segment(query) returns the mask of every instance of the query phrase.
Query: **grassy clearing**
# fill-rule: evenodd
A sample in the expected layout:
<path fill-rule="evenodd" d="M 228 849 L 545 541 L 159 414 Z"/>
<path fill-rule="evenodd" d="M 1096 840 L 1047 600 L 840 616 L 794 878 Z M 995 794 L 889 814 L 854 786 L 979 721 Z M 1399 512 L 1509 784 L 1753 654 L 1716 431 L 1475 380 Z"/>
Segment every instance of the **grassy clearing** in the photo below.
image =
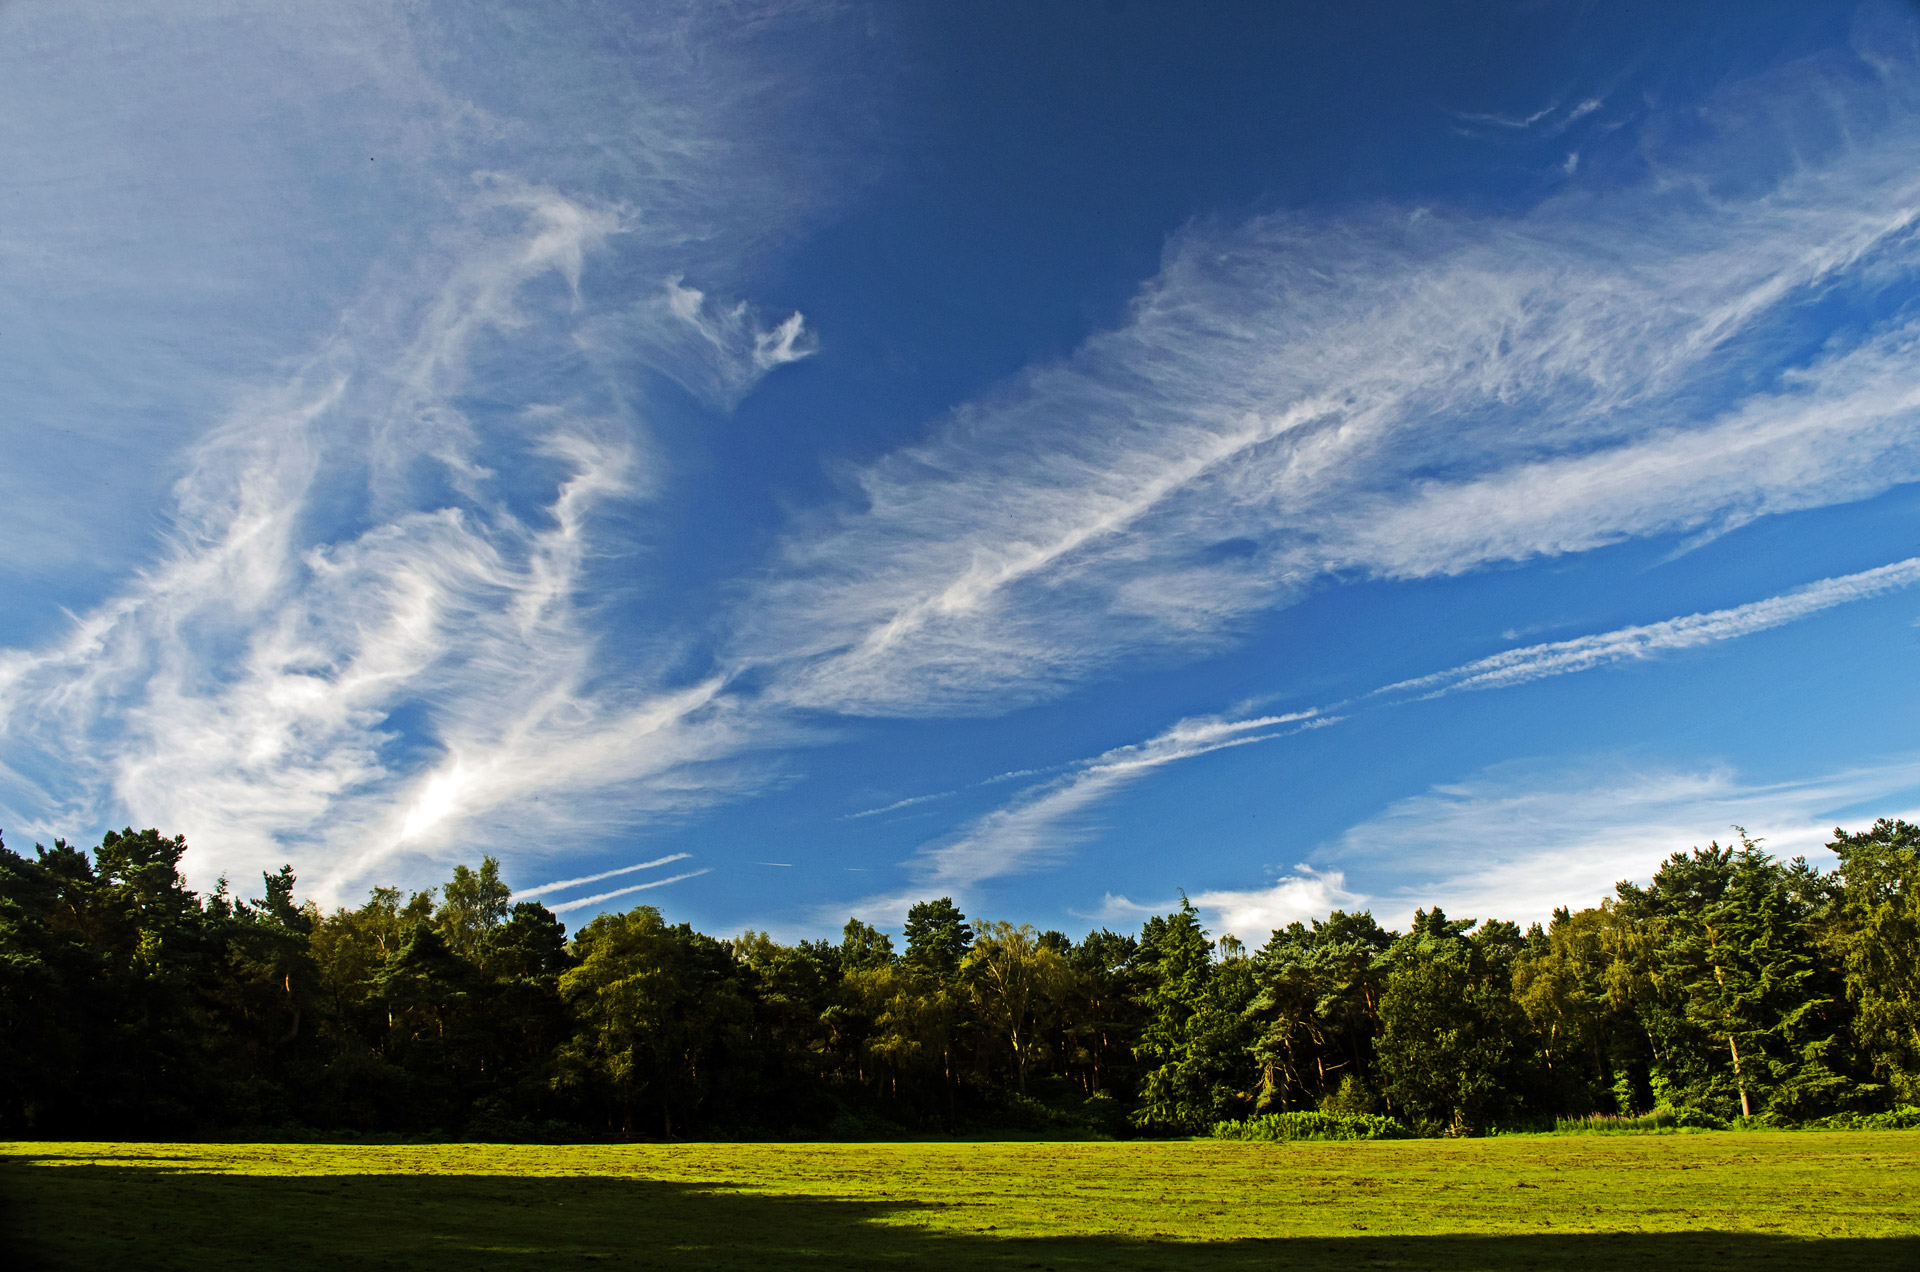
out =
<path fill-rule="evenodd" d="M 7 1230 L 27 1265 L 51 1268 L 713 1268 L 1204 1268 L 1579 1268 L 1920 1267 L 1920 1132 L 1756 1133 L 1634 1137 L 1514 1137 L 1472 1141 L 683 1145 L 579 1146 L 0 1145 Z"/>

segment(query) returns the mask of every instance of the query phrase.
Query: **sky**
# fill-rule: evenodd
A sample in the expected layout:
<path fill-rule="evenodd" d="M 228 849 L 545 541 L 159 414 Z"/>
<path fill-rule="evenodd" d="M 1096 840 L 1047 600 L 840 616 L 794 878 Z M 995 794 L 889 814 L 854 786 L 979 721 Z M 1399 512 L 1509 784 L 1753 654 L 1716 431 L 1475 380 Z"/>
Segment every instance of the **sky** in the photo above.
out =
<path fill-rule="evenodd" d="M 1904 4 L 1584 4 L 732 3 L 14 0 L 0 20 L 0 831 L 14 850 L 131 825 L 186 835 L 191 882 L 257 896 L 259 872 L 287 862 L 322 906 L 357 905 L 375 885 L 431 886 L 484 855 L 570 925 L 642 903 L 715 934 L 833 935 L 851 914 L 896 932 L 913 901 L 949 895 L 970 915 L 1080 933 L 1193 902 L 1210 928 L 1259 944 L 1273 927 L 1338 908 L 1541 921 L 1737 827 L 1820 866 L 1833 828 L 1920 813 L 1920 534 L 1920 9 Z"/>

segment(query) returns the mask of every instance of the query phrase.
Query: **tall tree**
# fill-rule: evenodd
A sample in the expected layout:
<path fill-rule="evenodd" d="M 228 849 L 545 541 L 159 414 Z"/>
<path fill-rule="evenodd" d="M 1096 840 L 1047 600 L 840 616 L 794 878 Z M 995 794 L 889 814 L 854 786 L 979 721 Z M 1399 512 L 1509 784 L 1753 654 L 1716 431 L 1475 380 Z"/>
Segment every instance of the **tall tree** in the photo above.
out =
<path fill-rule="evenodd" d="M 1335 910 L 1327 920 L 1293 924 L 1273 932 L 1254 960 L 1255 993 L 1245 1012 L 1256 1031 L 1251 1050 L 1261 1070 L 1259 1107 L 1282 1109 L 1314 1107 L 1333 1097 L 1344 1085 L 1350 1090 L 1372 1087 L 1373 1040 L 1379 1028 L 1379 1000 L 1386 972 L 1379 957 L 1393 940 L 1368 913 L 1351 914 Z"/>
<path fill-rule="evenodd" d="M 1134 1123 L 1146 1129 L 1199 1132 L 1218 1120 L 1247 1113 L 1252 1108 L 1253 1067 L 1248 1046 L 1252 1032 L 1243 1015 L 1255 992 L 1252 962 L 1243 957 L 1214 964 L 1214 944 L 1200 923 L 1197 910 L 1183 896 L 1180 912 L 1151 918 L 1144 925 L 1138 954 L 1145 985 L 1141 996 L 1146 1018 L 1135 1050 L 1146 1067 Z"/>
<path fill-rule="evenodd" d="M 0 845 L 0 1133 L 26 1135 L 82 1126 L 78 1111 L 91 1061 L 109 1041 L 98 1033 L 108 1022 L 110 1004 L 101 1000 L 105 967 L 93 939 L 98 927 L 92 917 L 93 870 L 85 854 L 56 839 L 53 851 L 36 846 L 36 859 L 24 858 Z"/>
<path fill-rule="evenodd" d="M 939 977 L 951 977 L 956 974 L 972 943 L 974 934 L 965 916 L 948 896 L 936 900 L 918 902 L 908 909 L 904 930 L 907 948 L 904 959 L 907 963 Z"/>
<path fill-rule="evenodd" d="M 633 1134 L 637 1108 L 651 1104 L 662 1134 L 670 1138 L 694 1122 L 730 1057 L 727 1051 L 745 1040 L 748 1005 L 740 989 L 737 965 L 727 946 L 684 925 L 668 926 L 654 907 L 643 906 L 622 914 L 602 914 L 587 924 L 575 939 L 578 964 L 560 979 L 560 990 L 582 1027 L 561 1051 L 562 1083 L 597 1087 L 609 1097 L 624 1133 Z"/>
<path fill-rule="evenodd" d="M 1843 1027 L 1835 1000 L 1837 987 L 1818 965 L 1824 889 L 1803 862 L 1782 866 L 1739 830 L 1740 846 L 1714 844 L 1670 856 L 1645 890 L 1622 884 L 1618 890 L 1628 917 L 1647 925 L 1652 987 L 1641 1006 L 1656 1053 L 1655 1088 L 1665 1101 L 1749 1117 L 1764 1111 L 1799 1117 L 1844 1098 L 1846 1079 L 1834 1070 L 1836 1035 Z"/>
<path fill-rule="evenodd" d="M 1907 1102 L 1920 1102 L 1920 828 L 1900 820 L 1880 819 L 1869 830 L 1851 835 L 1837 827 L 1828 846 L 1838 857 L 1839 892 L 1836 919 L 1830 935 L 1844 970 L 1846 992 L 1858 1007 L 1856 1030 L 1879 1073 Z"/>
<path fill-rule="evenodd" d="M 1078 1068 L 1085 1095 L 1112 1094 L 1129 1086 L 1136 1065 L 1131 1042 L 1138 1032 L 1142 1013 L 1136 998 L 1138 942 L 1132 937 L 1103 930 L 1092 932 L 1066 954 L 1070 976 L 1063 1013 L 1069 1061 Z"/>
<path fill-rule="evenodd" d="M 1651 1101 L 1646 1033 L 1635 1011 L 1636 999 L 1647 991 L 1644 937 L 1610 900 L 1576 913 L 1560 907 L 1544 930 L 1536 926 L 1529 932 L 1524 956 L 1514 965 L 1514 994 L 1539 1039 L 1547 1084 L 1561 1108 L 1626 1114 L 1645 1109 Z"/>
<path fill-rule="evenodd" d="M 891 938 L 871 925 L 850 916 L 844 927 L 842 941 L 839 948 L 839 960 L 842 968 L 847 971 L 863 970 L 885 965 L 894 961 L 895 956 Z"/>
<path fill-rule="evenodd" d="M 975 1001 L 990 1030 L 1007 1043 L 1013 1063 L 1018 1092 L 1026 1093 L 1028 1075 L 1047 1015 L 1054 1009 L 1065 987 L 1066 965 L 1058 952 L 1042 944 L 1032 926 L 990 921 L 983 923 L 964 964 Z"/>
<path fill-rule="evenodd" d="M 1396 1112 L 1461 1133 L 1482 1129 L 1498 1119 L 1522 1113 L 1530 1080 L 1525 1070 L 1530 1051 L 1526 1018 L 1511 993 L 1511 971 L 1521 939 L 1513 924 L 1489 924 L 1476 934 L 1474 920 L 1449 920 L 1437 906 L 1432 911 L 1417 911 L 1412 926 L 1381 957 L 1388 971 L 1380 1003 L 1382 1030 L 1377 1046 L 1378 1061 Z"/>
<path fill-rule="evenodd" d="M 477 870 L 460 863 L 455 866 L 451 878 L 442 890 L 443 901 L 435 915 L 435 924 L 450 948 L 468 961 L 479 962 L 482 945 L 490 932 L 506 921 L 510 910 L 512 893 L 500 878 L 498 861 L 487 855 Z"/>

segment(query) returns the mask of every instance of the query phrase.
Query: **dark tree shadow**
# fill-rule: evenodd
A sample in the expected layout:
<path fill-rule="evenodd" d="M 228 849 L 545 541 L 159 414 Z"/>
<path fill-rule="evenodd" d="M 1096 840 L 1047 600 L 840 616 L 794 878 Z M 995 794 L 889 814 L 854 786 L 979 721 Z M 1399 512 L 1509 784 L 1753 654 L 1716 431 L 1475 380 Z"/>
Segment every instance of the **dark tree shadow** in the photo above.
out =
<path fill-rule="evenodd" d="M 1904 1272 L 1920 1269 L 1920 1237 L 1806 1239 L 1729 1233 L 1293 1237 L 1190 1242 L 1106 1236 L 1038 1237 L 945 1232 L 899 1220 L 926 1203 L 732 1193 L 724 1181 L 690 1184 L 589 1176 L 246 1176 L 168 1170 L 171 1158 L 156 1153 L 150 1166 L 39 1166 L 30 1154 L 0 1159 L 0 1213 L 8 1268 L 185 1270 L 442 1269 L 553 1272 L 566 1269 L 1038 1269 L 1122 1272 L 1133 1269 L 1488 1269 L 1633 1269 L 1644 1272 L 1812 1268 Z"/>

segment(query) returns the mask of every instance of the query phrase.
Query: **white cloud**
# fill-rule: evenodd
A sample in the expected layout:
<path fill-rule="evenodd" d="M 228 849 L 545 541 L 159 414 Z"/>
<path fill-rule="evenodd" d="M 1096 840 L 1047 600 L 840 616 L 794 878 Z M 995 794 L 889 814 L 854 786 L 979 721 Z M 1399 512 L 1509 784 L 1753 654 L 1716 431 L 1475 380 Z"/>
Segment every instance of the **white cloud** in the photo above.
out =
<path fill-rule="evenodd" d="M 1343 871 L 1320 871 L 1304 864 L 1296 866 L 1292 874 L 1281 876 L 1270 886 L 1241 890 L 1212 888 L 1186 898 L 1201 914 L 1204 925 L 1217 936 L 1230 934 L 1252 949 L 1267 942 L 1272 932 L 1291 923 L 1326 917 L 1334 909 L 1358 909 L 1367 898 L 1348 889 Z M 1108 920 L 1137 921 L 1145 915 L 1169 913 L 1177 908 L 1178 901 L 1142 904 L 1109 892 L 1104 898 L 1096 917 Z"/>
<path fill-rule="evenodd" d="M 1771 184 L 1707 198 L 1723 154 L 1663 155 L 1663 180 L 1629 191 L 1569 193 L 1513 219 L 1381 211 L 1323 223 L 1277 214 L 1228 228 L 1203 224 L 1177 238 L 1125 324 L 957 411 L 928 438 L 854 473 L 860 503 L 806 522 L 788 543 L 781 569 L 740 622 L 737 659 L 785 666 L 776 692 L 799 707 L 877 714 L 992 712 L 1052 694 L 1151 650 L 1202 650 L 1232 639 L 1245 620 L 1333 577 L 1419 578 L 1592 549 L 1635 536 L 1712 533 L 1760 516 L 1866 497 L 1920 476 L 1920 324 L 1902 323 L 1823 351 L 1775 382 L 1757 373 L 1796 337 L 1801 298 L 1914 277 L 1920 196 L 1920 72 L 1888 61 L 1869 92 L 1818 61 L 1798 67 L 1767 108 L 1789 122 L 1822 118 L 1846 143 L 1802 150 Z M 1740 139 L 1743 160 L 1776 121 L 1760 118 Z"/>
<path fill-rule="evenodd" d="M 928 886 L 961 890 L 986 879 L 1046 864 L 1079 842 L 1089 831 L 1074 821 L 1127 784 L 1160 766 L 1227 747 L 1265 741 L 1340 723 L 1346 716 L 1315 711 L 1238 720 L 1213 717 L 1183 721 L 1151 739 L 1072 765 L 1065 776 L 1027 788 L 1004 806 L 972 821 L 956 837 L 925 848 L 913 865 Z M 1774 628 L 1839 605 L 1884 595 L 1920 582 L 1920 557 L 1824 581 L 1739 607 L 1512 650 L 1437 673 L 1387 686 L 1331 710 L 1348 710 L 1371 699 L 1380 706 L 1467 690 L 1503 688 L 1543 678 L 1580 672 L 1670 649 L 1693 648 Z M 1302 866 L 1299 873 L 1265 889 L 1210 891 L 1194 898 L 1195 904 L 1215 912 L 1217 924 L 1246 940 L 1268 918 L 1285 914 L 1287 921 L 1359 901 L 1338 872 L 1322 875 Z M 1162 912 L 1166 903 L 1140 906 L 1109 893 L 1102 914 Z M 1556 878 L 1550 853 L 1528 865 L 1544 883 Z M 867 903 L 875 912 L 891 914 L 908 903 L 903 895 Z M 1456 880 L 1454 886 L 1473 896 L 1478 885 Z M 904 807 L 943 794 L 899 801 L 889 808 Z M 1611 859 L 1607 854 L 1586 854 L 1587 864 Z"/>
<path fill-rule="evenodd" d="M 554 913 L 562 913 L 590 906 L 601 905 L 610 900 L 640 892 L 669 885 L 710 873 L 709 867 L 656 880 L 547 906 Z"/>
<path fill-rule="evenodd" d="M 639 871 L 654 868 L 687 858 L 691 855 L 683 852 L 664 856 L 640 863 L 517 890 L 513 894 L 516 901 L 524 900 Z"/>
<path fill-rule="evenodd" d="M 1699 647 L 1775 628 L 1836 606 L 1884 595 L 1920 583 L 1920 558 L 1911 558 L 1885 566 L 1821 581 L 1759 602 L 1586 636 L 1513 649 L 1441 672 L 1385 686 L 1372 695 L 1416 695 L 1427 699 L 1458 691 L 1498 688 L 1630 660 L 1643 659 L 1661 651 Z"/>
<path fill-rule="evenodd" d="M 1270 887 L 1247 890 L 1215 889 L 1196 893 L 1191 899 L 1196 908 L 1211 916 L 1216 931 L 1233 934 L 1252 948 L 1264 943 L 1274 930 L 1295 922 L 1324 917 L 1334 909 L 1352 909 L 1363 898 L 1347 889 L 1344 876 L 1340 871 L 1316 871 L 1302 864 L 1292 875 L 1280 878 Z"/>
<path fill-rule="evenodd" d="M 501 336 L 566 344 L 566 323 L 528 309 L 528 285 L 555 274 L 573 292 L 586 259 L 621 228 L 614 213 L 502 178 L 487 179 L 471 211 L 477 227 L 505 212 L 509 222 L 465 235 L 438 291 L 418 307 L 411 331 L 354 323 L 286 387 L 243 404 L 199 446 L 175 493 L 176 528 L 166 557 L 53 646 L 0 659 L 0 714 L 12 743 L 36 746 L 46 766 L 95 783 L 90 821 L 124 808 L 143 822 L 187 829 L 196 870 L 249 869 L 293 854 L 325 865 L 303 867 L 309 887 L 326 899 L 402 852 L 432 857 L 514 821 L 514 838 L 701 804 L 734 785 L 723 770 L 674 774 L 784 736 L 778 725 L 744 721 L 715 676 L 689 685 L 653 684 L 644 665 L 610 676 L 581 599 L 594 563 L 593 520 L 607 505 L 642 493 L 640 440 L 632 421 L 531 401 L 506 433 L 483 430 L 454 404 Z M 345 534 L 323 529 L 330 505 L 358 484 L 373 514 Z M 547 473 L 547 498 L 529 501 L 495 478 L 502 458 L 526 475 Z M 396 712 L 415 713 L 411 731 L 392 722 Z"/>
<path fill-rule="evenodd" d="M 0 654 L 1 806 L 12 829 L 74 835 L 125 819 L 186 831 L 196 880 L 298 860 L 306 888 L 337 901 L 371 871 L 413 873 L 458 850 L 531 857 L 564 850 L 583 834 L 693 807 L 757 782 L 740 757 L 798 734 L 723 695 L 724 676 L 687 674 L 670 630 L 608 650 L 598 597 L 610 554 L 632 552 L 607 515 L 650 495 L 660 466 L 632 392 L 648 372 L 672 372 L 682 319 L 632 295 L 631 281 L 679 269 L 726 278 L 712 241 L 755 246 L 827 196 L 785 158 L 796 148 L 786 109 L 821 83 L 787 42 L 778 68 L 754 42 L 794 33 L 787 18 L 750 4 L 715 13 L 675 2 L 606 16 L 589 34 L 565 23 L 495 29 L 481 10 L 349 1 L 317 19 L 270 5 L 113 6 L 112 13 L 62 12 L 55 31 L 19 5 L 3 12 L 5 130 L 51 178 L 11 187 L 0 261 L 65 262 L 67 274 L 21 273 L 86 331 L 68 342 L 144 368 L 136 397 L 169 422 L 167 464 L 139 449 L 137 465 L 174 473 L 165 541 L 55 637 Z M 744 306 L 702 311 L 733 395 L 812 347 L 799 321 L 757 326 Z M 98 207 L 44 207 L 46 192 L 70 188 L 72 129 L 100 140 Z M 182 329 L 252 357 L 237 363 L 183 353 Z M 248 298 L 211 317 L 175 311 L 201 294 Z M 148 152 L 121 153 L 149 118 L 165 121 Z M 153 316 L 154 334 L 115 326 L 121 310 Z M 32 412 L 12 409 L 2 427 L 35 437 Z M 113 41 L 74 39 L 88 22 L 113 25 Z M 303 304 L 329 333 L 281 319 Z M 0 373 L 0 401 L 22 401 Z"/>
<path fill-rule="evenodd" d="M 1558 770 L 1510 764 L 1393 804 L 1385 812 L 1347 830 L 1320 856 L 1326 865 L 1342 869 L 1384 924 L 1404 926 L 1414 909 L 1440 905 L 1453 916 L 1544 922 L 1558 905 L 1579 908 L 1596 904 L 1621 880 L 1645 881 L 1668 855 L 1717 839 L 1725 843 L 1738 823 L 1777 856 L 1805 855 L 1817 865 L 1832 860 L 1822 849 L 1837 822 L 1868 820 L 1854 810 L 1864 804 L 1876 809 L 1870 816 L 1913 816 L 1920 803 L 1920 757 L 1904 757 L 1791 782 L 1752 782 L 1728 768 L 1638 768 L 1620 764 Z"/>
<path fill-rule="evenodd" d="M 733 407 L 768 371 L 817 353 L 818 342 L 798 311 L 770 327 L 763 324 L 744 301 L 723 305 L 677 276 L 667 279 L 656 304 L 675 320 L 660 330 L 669 355 L 663 367 L 692 392 L 722 407 Z"/>
<path fill-rule="evenodd" d="M 1306 712 L 1232 720 L 1209 716 L 1182 720 L 1149 740 L 1112 749 L 1072 767 L 1063 777 L 1021 791 L 1010 803 L 972 821 L 955 836 L 922 849 L 912 868 L 925 888 L 961 893 L 978 882 L 1048 864 L 1087 832 L 1074 819 L 1126 785 L 1163 766 L 1223 749 L 1259 743 L 1335 722 Z"/>

